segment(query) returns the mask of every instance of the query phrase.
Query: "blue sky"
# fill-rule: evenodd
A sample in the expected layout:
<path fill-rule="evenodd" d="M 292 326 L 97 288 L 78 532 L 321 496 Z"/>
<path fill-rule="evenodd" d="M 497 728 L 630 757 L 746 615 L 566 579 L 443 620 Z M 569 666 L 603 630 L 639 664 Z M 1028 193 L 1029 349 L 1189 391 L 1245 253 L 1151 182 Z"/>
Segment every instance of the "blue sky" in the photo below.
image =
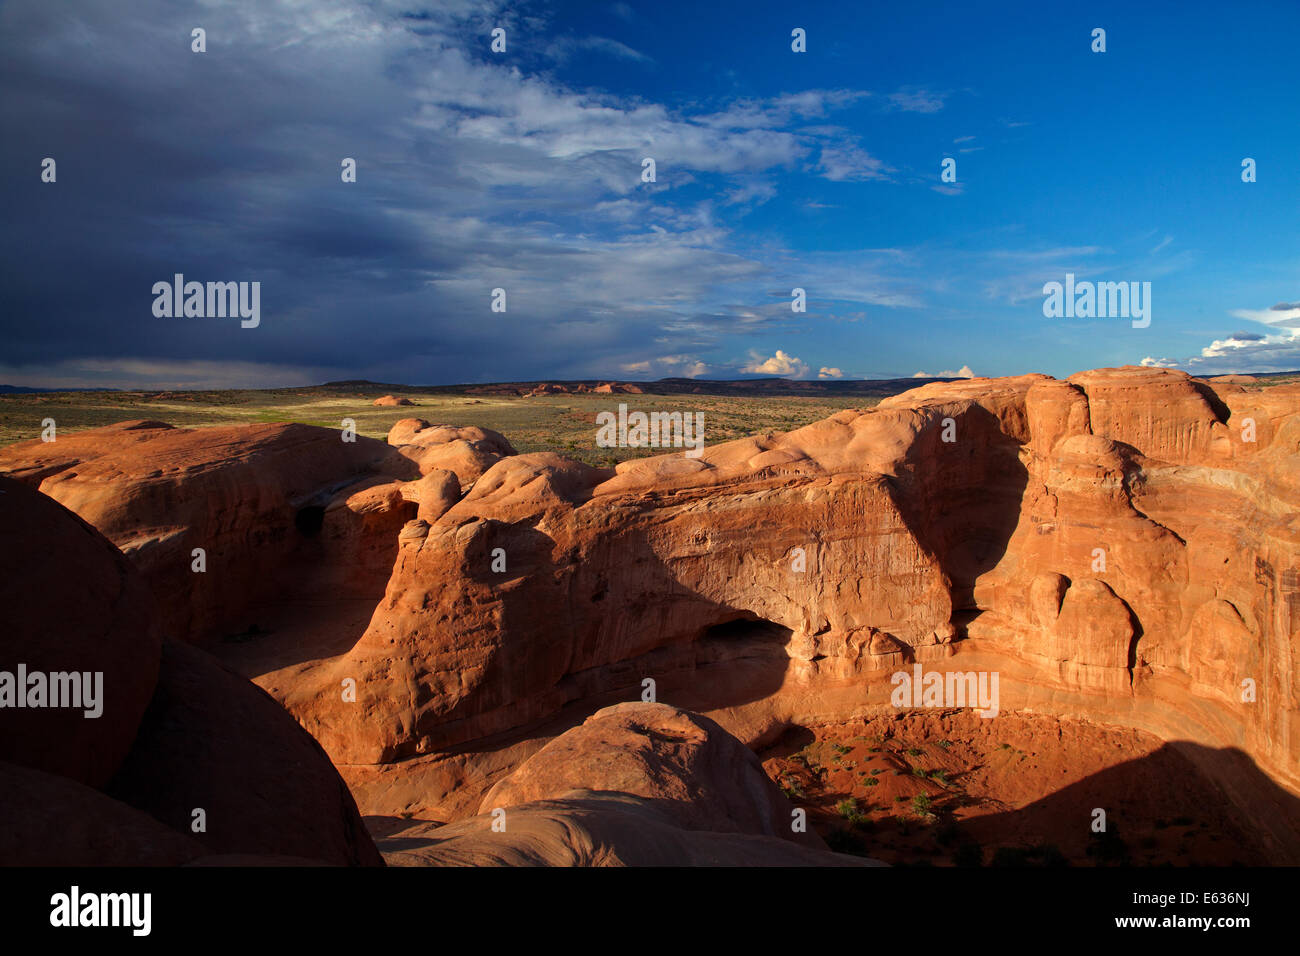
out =
<path fill-rule="evenodd" d="M 64 5 L 0 2 L 0 165 L 7 216 L 0 230 L 0 381 L 30 385 L 172 387 L 295 385 L 349 377 L 420 384 L 546 378 L 703 376 L 890 377 L 971 370 L 985 376 L 1149 362 L 1205 373 L 1300 369 L 1300 87 L 1293 69 L 1300 5 L 1076 4 L 359 3 L 334 0 L 250 3 L 80 2 Z M 150 287 L 178 272 L 197 280 L 262 282 L 262 321 L 255 330 L 221 318 L 154 318 Z M 1151 326 L 1136 330 L 1125 318 L 1045 319 L 1042 286 L 1069 273 L 1082 280 L 1151 282 Z M 340 182 L 343 156 L 358 160 L 357 183 Z M 190 30 L 207 30 L 207 53 L 190 52 Z M 43 157 L 57 159 L 57 182 L 39 181 Z M 793 287 L 807 290 L 807 312 L 790 311 Z M 655 158 L 657 182 L 641 183 L 642 158 Z M 940 181 L 943 158 L 956 159 L 956 184 Z M 506 289 L 507 312 L 490 311 L 492 289 Z M 1256 160 L 1257 182 L 1241 182 L 1242 158 Z M 506 30 L 506 53 L 489 50 L 493 28 Z M 791 51 L 793 28 L 806 30 L 807 53 Z M 1091 52 L 1095 27 L 1106 29 L 1106 53 Z"/>

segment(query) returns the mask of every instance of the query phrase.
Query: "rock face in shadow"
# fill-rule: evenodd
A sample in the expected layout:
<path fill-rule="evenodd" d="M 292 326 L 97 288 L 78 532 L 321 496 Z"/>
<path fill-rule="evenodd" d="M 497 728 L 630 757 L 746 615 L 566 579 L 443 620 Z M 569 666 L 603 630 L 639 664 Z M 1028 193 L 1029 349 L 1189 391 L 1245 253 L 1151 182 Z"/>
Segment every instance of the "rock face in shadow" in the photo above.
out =
<path fill-rule="evenodd" d="M 65 777 L 7 763 L 0 763 L 0 818 L 6 822 L 0 829 L 0 865 L 11 866 L 160 866 L 179 865 L 207 855 L 203 845 L 180 831 L 169 827 L 148 814 Z"/>
<path fill-rule="evenodd" d="M 543 748 L 487 794 L 477 816 L 446 826 L 424 823 L 409 824 L 379 842 L 392 865 L 540 865 L 563 866 L 698 865 L 741 866 L 871 865 L 876 861 L 836 856 L 812 832 L 796 832 L 794 809 L 766 775 L 756 756 L 711 720 L 661 704 L 627 703 L 603 709 Z"/>
<path fill-rule="evenodd" d="M 106 790 L 109 795 L 138 808 L 179 831 L 190 832 L 195 810 L 203 810 L 205 830 L 192 834 L 212 854 L 262 854 L 291 856 L 347 865 L 377 865 L 381 862 L 346 786 L 319 746 L 272 698 L 198 649 L 175 643 L 165 644 L 158 684 L 131 751 Z"/>
<path fill-rule="evenodd" d="M 222 854 L 305 858 L 321 864 L 382 864 L 345 784 L 315 741 L 268 694 L 192 646 L 159 640 L 155 606 L 140 572 L 100 533 L 52 499 L 22 483 L 0 478 L 0 511 L 7 533 L 0 541 L 1 599 L 14 613 L 0 640 L 0 683 L 10 686 L 21 665 L 27 672 L 27 707 L 15 708 L 12 696 L 0 698 L 0 863 L 8 865 L 170 865 Z M 33 674 L 42 674 L 50 688 L 63 684 L 57 673 L 101 675 L 97 716 L 86 716 L 85 699 L 68 707 L 65 696 L 36 698 Z M 193 829 L 196 808 L 205 811 L 205 829 Z"/>
<path fill-rule="evenodd" d="M 5 623 L 0 634 L 0 690 L 0 759 L 98 787 L 106 783 L 129 750 L 158 675 L 161 642 L 150 591 L 124 556 L 95 529 L 46 496 L 18 482 L 0 476 L 0 607 L 4 607 Z M 29 675 L 39 675 L 39 684 L 20 683 L 20 667 Z M 73 706 L 53 706 L 57 698 Z"/>

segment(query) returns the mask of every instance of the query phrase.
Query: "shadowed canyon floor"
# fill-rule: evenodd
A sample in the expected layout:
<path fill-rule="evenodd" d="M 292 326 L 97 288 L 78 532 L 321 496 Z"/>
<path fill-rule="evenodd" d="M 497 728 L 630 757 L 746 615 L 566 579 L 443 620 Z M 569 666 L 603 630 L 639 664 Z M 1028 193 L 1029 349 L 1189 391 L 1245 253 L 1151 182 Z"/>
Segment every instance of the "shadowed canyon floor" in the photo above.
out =
<path fill-rule="evenodd" d="M 141 595 L 106 615 L 148 624 L 99 633 L 96 615 L 68 618 L 62 642 L 116 650 L 123 707 L 112 742 L 29 712 L 36 738 L 83 734 L 84 768 L 46 766 L 40 753 L 0 752 L 13 765 L 67 777 L 176 830 L 190 792 L 154 794 L 147 781 L 190 766 L 165 713 L 204 725 L 203 699 L 227 678 L 201 677 L 197 646 L 260 685 L 329 754 L 315 784 L 354 799 L 389 863 L 754 863 L 860 863 L 857 855 L 903 863 L 1300 863 L 1300 710 L 1295 679 L 1300 638 L 1300 385 L 1197 381 L 1175 370 L 1131 368 L 1086 371 L 1061 382 L 1042 375 L 936 383 L 792 428 L 710 443 L 698 459 L 670 453 L 605 463 L 519 449 L 508 436 L 477 424 L 440 424 L 416 408 L 368 410 L 391 420 L 386 442 L 301 423 L 181 427 L 143 419 L 0 448 L 7 503 L 36 515 L 23 541 L 96 535 L 100 563 Z M 952 706 L 918 712 L 891 702 L 892 674 L 913 669 L 1000 677 L 998 715 L 986 719 Z M 8 548 L 9 588 L 58 600 L 58 572 Z M 60 646 L 33 622 L 11 635 L 5 661 L 50 658 Z M 219 851 L 312 857 L 276 840 L 273 814 L 258 833 Z M 374 848 L 345 811 L 338 862 L 375 862 Z M 577 399 L 660 407 L 656 396 L 613 392 Z M 809 811 L 811 833 L 790 828 L 796 806 Z M 571 400 L 546 390 L 507 401 Z M 276 720 L 251 707 L 246 731 Z M 1095 808 L 1108 814 L 1104 836 L 1089 828 Z M 637 703 L 649 687 L 670 706 Z"/>

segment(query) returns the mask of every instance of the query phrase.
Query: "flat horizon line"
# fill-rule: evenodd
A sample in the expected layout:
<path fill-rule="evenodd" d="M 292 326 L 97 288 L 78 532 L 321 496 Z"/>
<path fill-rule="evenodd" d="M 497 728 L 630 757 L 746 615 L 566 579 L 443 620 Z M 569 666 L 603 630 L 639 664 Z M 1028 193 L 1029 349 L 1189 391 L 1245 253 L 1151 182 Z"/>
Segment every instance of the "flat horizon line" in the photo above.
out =
<path fill-rule="evenodd" d="M 382 382 L 364 379 L 334 380 L 308 385 L 234 386 L 212 386 L 192 387 L 171 385 L 121 386 L 82 386 L 62 387 L 18 386 L 0 383 L 0 394 L 43 394 L 101 392 L 207 392 L 230 391 L 298 391 L 327 388 L 369 388 L 412 391 L 435 392 L 548 385 L 625 385 L 650 386 L 667 384 L 685 386 L 723 385 L 730 386 L 759 385 L 831 390 L 840 387 L 867 385 L 889 385 L 911 382 L 919 384 L 1016 377 L 1017 375 L 997 376 L 903 376 L 884 378 L 799 379 L 774 376 L 751 378 L 709 378 L 665 377 L 657 379 L 610 378 L 606 377 L 578 379 L 543 378 L 443 384 L 411 384 Z M 1200 375 L 1174 368 L 1167 370 L 1184 372 L 1193 378 L 1208 379 L 1230 376 L 1269 378 L 1300 375 L 1300 369 L 1279 371 L 1236 371 Z M 1048 374 L 1027 372 L 1018 374 Z"/>

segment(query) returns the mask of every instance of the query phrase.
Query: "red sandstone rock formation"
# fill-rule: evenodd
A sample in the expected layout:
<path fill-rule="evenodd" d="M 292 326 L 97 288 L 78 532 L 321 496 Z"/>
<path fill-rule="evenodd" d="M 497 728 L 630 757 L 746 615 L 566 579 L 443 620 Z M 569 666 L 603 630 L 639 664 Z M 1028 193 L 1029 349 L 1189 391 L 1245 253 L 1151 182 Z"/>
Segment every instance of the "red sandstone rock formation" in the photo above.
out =
<path fill-rule="evenodd" d="M 406 398 L 399 398 L 390 394 L 381 397 L 373 401 L 372 405 L 378 407 L 386 407 L 413 406 L 415 403 Z"/>
<path fill-rule="evenodd" d="M 336 533 L 332 525 L 375 525 L 371 502 L 358 502 L 365 513 L 353 518 L 339 514 L 358 485 L 377 476 L 415 478 L 419 469 L 385 443 L 361 437 L 346 443 L 338 431 L 296 424 L 180 429 L 156 422 L 132 422 L 60 436 L 55 442 L 28 441 L 0 449 L 0 472 L 36 487 L 86 520 L 118 546 L 145 575 L 160 603 L 167 637 L 195 641 L 242 632 L 249 627 L 248 608 L 260 600 L 282 598 L 301 590 L 301 555 L 331 516 L 327 537 Z M 394 534 L 415 510 L 403 506 L 384 530 L 388 551 L 376 572 L 385 576 L 391 565 Z M 352 534 L 360 549 L 346 558 L 355 564 L 367 565 L 366 542 Z M 195 548 L 203 549 L 204 572 L 195 571 Z M 336 534 L 347 538 L 350 529 L 341 526 Z"/>
<path fill-rule="evenodd" d="M 172 864 L 221 853 L 289 855 L 335 864 L 380 864 L 348 789 L 317 744 L 265 693 L 194 647 L 159 641 L 153 603 L 138 571 L 99 533 L 48 497 L 19 482 L 0 477 L 0 524 L 19 533 L 0 538 L 0 599 L 14 614 L 0 637 L 0 672 L 42 674 L 49 689 L 62 673 L 103 672 L 97 717 L 52 696 L 21 710 L 8 698 L 0 713 L 0 858 L 6 864 Z M 193 810 L 206 812 L 206 831 L 192 832 Z"/>
<path fill-rule="evenodd" d="M 0 761 L 0 818 L 6 822 L 0 830 L 0 865 L 63 866 L 159 866 L 180 865 L 206 856 L 205 846 L 185 833 L 167 826 L 146 813 L 66 777 Z"/>
<path fill-rule="evenodd" d="M 380 861 L 348 789 L 315 740 L 297 726 L 271 697 L 197 648 L 175 643 L 166 643 L 157 687 L 129 753 L 105 792 L 181 832 L 189 832 L 194 808 L 204 809 L 206 830 L 193 836 L 212 854 L 257 854 L 280 855 L 338 863 L 374 865 Z"/>
<path fill-rule="evenodd" d="M 446 826 L 411 824 L 380 842 L 391 865 L 868 865 L 873 861 L 831 855 L 817 836 L 794 828 L 795 810 L 766 775 L 754 754 L 710 720 L 664 705 L 637 702 L 603 709 L 540 750 L 484 797 L 477 816 Z"/>
<path fill-rule="evenodd" d="M 605 708 L 542 748 L 484 796 L 479 808 L 480 815 L 541 800 L 559 798 L 576 789 L 614 791 L 642 798 L 688 829 L 765 835 L 824 849 L 816 835 L 791 831 L 791 805 L 763 770 L 756 755 L 711 720 L 662 704 L 631 702 Z"/>
<path fill-rule="evenodd" d="M 54 501 L 13 480 L 0 477 L 0 607 L 5 608 L 5 626 L 0 629 L 0 669 L 15 675 L 18 664 L 33 672 L 102 672 L 98 717 L 87 718 L 85 707 L 17 709 L 11 699 L 1 711 L 0 759 L 57 775 L 94 787 L 102 787 L 124 759 L 153 692 L 159 669 L 161 638 L 148 588 L 126 559 L 103 535 Z M 34 590 L 34 577 L 45 586 Z"/>
<path fill-rule="evenodd" d="M 1217 747 L 1239 745 L 1287 787 L 1300 782 L 1294 685 L 1300 490 L 1300 389 L 1212 387 L 1170 370 L 1130 368 L 1083 373 L 1061 382 L 1042 375 L 929 384 L 865 412 L 846 411 L 801 429 L 711 446 L 699 460 L 667 455 L 622 463 L 613 475 L 547 455 L 508 456 L 491 467 L 440 517 L 404 534 L 388 589 L 363 636 L 345 655 L 259 678 L 319 738 L 373 806 L 472 811 L 465 791 L 482 788 L 595 705 L 637 698 L 643 678 L 656 679 L 661 699 L 706 713 L 750 745 L 771 739 L 792 723 L 847 719 L 888 705 L 888 675 L 903 662 L 1001 671 L 1002 706 L 1083 714 Z M 323 692 L 350 675 L 363 691 L 347 706 Z M 524 741 L 480 758 L 466 756 L 483 739 Z M 1256 703 L 1240 701 L 1245 678 L 1257 682 Z M 395 785 L 394 760 L 409 780 Z"/>
<path fill-rule="evenodd" d="M 389 866 L 880 866 L 877 861 L 816 850 L 772 837 L 687 830 L 643 800 L 612 791 L 577 790 L 562 798 L 532 802 L 507 811 L 505 833 L 492 832 L 492 815 L 475 816 L 446 825 L 415 823 L 379 841 Z"/>
<path fill-rule="evenodd" d="M 388 442 L 403 456 L 417 465 L 421 475 L 428 475 L 433 469 L 445 469 L 454 472 L 466 489 L 501 458 L 515 454 L 515 450 L 503 436 L 492 430 L 469 426 L 432 425 L 423 419 L 412 418 L 399 420 L 389 431 Z"/>
<path fill-rule="evenodd" d="M 920 662 L 926 669 L 999 671 L 1002 708 L 1086 716 L 1216 748 L 1240 747 L 1284 787 L 1300 790 L 1300 707 L 1294 694 L 1300 611 L 1300 388 L 1199 382 L 1176 370 L 1129 368 L 1085 372 L 1061 382 L 1041 375 L 928 384 L 866 411 L 846 411 L 804 428 L 715 445 L 696 460 L 674 453 L 597 470 L 552 454 L 517 455 L 497 433 L 404 419 L 388 436 L 407 472 L 380 454 L 363 470 L 348 455 L 333 465 L 347 496 L 335 505 L 341 554 L 371 553 L 370 568 L 392 570 L 379 600 L 376 569 L 357 592 L 358 607 L 371 595 L 368 626 L 338 625 L 326 647 L 304 632 L 264 659 L 236 658 L 320 740 L 371 812 L 421 811 L 447 819 L 475 815 L 486 793 L 552 740 L 602 706 L 640 698 L 644 679 L 654 679 L 659 700 L 703 712 L 747 744 L 758 745 L 793 725 L 847 720 L 888 710 L 891 672 Z M 119 451 L 85 456 L 104 476 L 97 496 L 71 496 L 81 515 L 129 544 L 135 531 L 171 522 L 175 499 L 129 490 L 153 488 L 129 451 L 137 437 L 118 427 Z M 34 482 L 68 472 L 73 490 L 85 483 L 67 450 L 26 444 L 0 452 L 0 467 Z M 200 480 L 248 457 L 232 437 L 229 451 L 194 452 L 187 465 Z M 315 565 L 346 577 L 346 566 L 323 541 Z M 1244 804 L 1251 795 L 1224 770 L 1219 783 Z M 357 682 L 355 703 L 337 692 L 347 678 Z M 1276 836 L 1300 858 L 1293 832 Z M 242 524 L 244 556 L 257 550 Z M 252 487 L 277 489 L 278 476 Z M 113 489 L 108 475 L 131 476 Z"/>

